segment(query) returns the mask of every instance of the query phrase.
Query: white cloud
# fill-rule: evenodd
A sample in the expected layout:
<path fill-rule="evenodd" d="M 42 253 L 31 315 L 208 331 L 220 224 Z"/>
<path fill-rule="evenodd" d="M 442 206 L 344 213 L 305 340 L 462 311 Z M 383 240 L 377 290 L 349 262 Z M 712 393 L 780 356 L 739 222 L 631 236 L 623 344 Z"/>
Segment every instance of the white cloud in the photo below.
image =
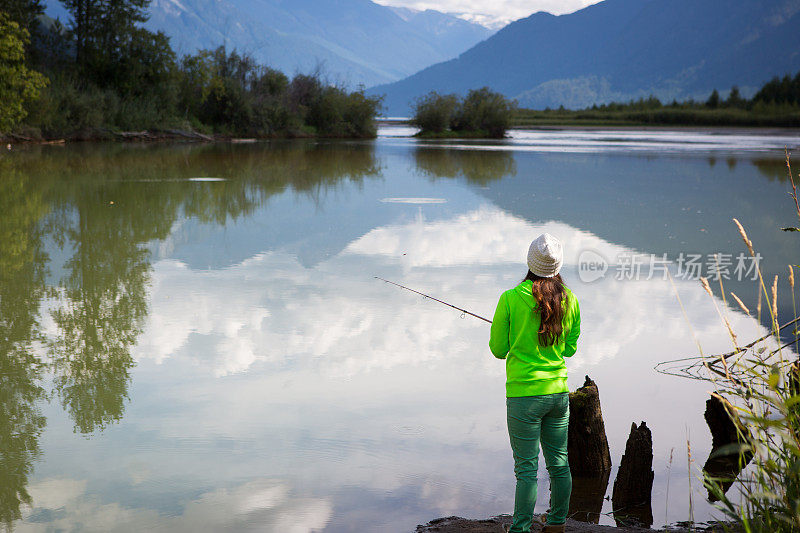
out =
<path fill-rule="evenodd" d="M 492 27 L 497 27 L 539 11 L 543 11 L 558 14 L 571 13 L 601 0 L 498 0 L 491 2 L 472 0 L 375 0 L 378 4 L 422 10 L 429 9 L 456 14 L 465 19 L 470 20 Z"/>

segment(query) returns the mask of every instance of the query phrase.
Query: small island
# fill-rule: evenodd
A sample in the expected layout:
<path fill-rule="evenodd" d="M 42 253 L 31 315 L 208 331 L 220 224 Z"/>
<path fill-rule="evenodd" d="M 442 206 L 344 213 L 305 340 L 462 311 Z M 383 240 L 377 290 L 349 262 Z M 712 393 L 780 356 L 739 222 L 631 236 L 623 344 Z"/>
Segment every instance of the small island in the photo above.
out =
<path fill-rule="evenodd" d="M 511 124 L 517 105 L 501 94 L 486 87 L 482 88 L 471 90 L 463 99 L 456 94 L 441 95 L 434 91 L 417 99 L 413 107 L 413 116 L 409 123 L 421 129 L 415 136 L 425 138 L 503 138 Z"/>

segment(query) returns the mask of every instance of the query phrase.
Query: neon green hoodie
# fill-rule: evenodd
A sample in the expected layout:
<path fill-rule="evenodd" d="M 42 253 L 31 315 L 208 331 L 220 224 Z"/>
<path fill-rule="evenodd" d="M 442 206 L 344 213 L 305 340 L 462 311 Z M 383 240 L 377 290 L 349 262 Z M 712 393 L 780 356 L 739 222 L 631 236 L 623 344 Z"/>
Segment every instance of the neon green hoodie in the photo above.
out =
<path fill-rule="evenodd" d="M 501 295 L 492 321 L 489 347 L 494 356 L 500 359 L 506 359 L 506 397 L 534 396 L 564 392 L 568 392 L 567 379 L 567 371 L 564 359 L 575 354 L 580 330 L 580 312 L 577 299 L 566 286 L 567 302 L 563 320 L 563 333 L 552 346 L 542 346 L 539 342 L 540 314 L 533 311 L 538 305 L 531 292 L 532 281 L 526 280 Z"/>

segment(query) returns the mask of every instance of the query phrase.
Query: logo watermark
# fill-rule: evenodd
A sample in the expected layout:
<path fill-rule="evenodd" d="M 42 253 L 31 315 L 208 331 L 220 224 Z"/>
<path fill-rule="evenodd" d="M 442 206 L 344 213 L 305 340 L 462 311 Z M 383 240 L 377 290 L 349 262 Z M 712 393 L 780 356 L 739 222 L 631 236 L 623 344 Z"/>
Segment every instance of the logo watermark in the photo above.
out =
<path fill-rule="evenodd" d="M 604 277 L 609 267 L 608 261 L 604 257 L 594 250 L 583 250 L 579 256 L 578 261 L 578 272 L 579 278 L 582 282 L 589 283 L 595 281 Z"/>
<path fill-rule="evenodd" d="M 630 252 L 621 252 L 611 261 L 595 250 L 584 250 L 578 256 L 578 275 L 581 282 L 590 283 L 608 277 L 621 281 L 635 281 L 657 279 L 667 280 L 670 275 L 676 280 L 698 280 L 703 276 L 710 281 L 727 280 L 758 280 L 758 271 L 762 258 L 760 254 L 753 256 L 743 253 L 735 254 L 718 252 L 705 254 L 681 252 L 672 258 L 665 254 L 646 254 Z"/>

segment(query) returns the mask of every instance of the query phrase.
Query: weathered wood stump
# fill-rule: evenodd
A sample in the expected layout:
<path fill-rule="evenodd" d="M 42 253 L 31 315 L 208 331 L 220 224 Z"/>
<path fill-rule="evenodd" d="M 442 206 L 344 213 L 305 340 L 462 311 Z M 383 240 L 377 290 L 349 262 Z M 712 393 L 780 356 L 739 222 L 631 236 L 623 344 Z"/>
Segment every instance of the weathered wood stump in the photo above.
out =
<path fill-rule="evenodd" d="M 625 452 L 622 457 L 612 492 L 612 508 L 617 525 L 629 524 L 633 523 L 649 528 L 653 522 L 651 500 L 654 475 L 652 468 L 653 457 L 652 446 L 652 433 L 643 421 L 638 427 L 633 422 L 626 446 Z"/>
<path fill-rule="evenodd" d="M 597 385 L 587 375 L 584 385 L 569 395 L 570 413 L 568 432 L 568 454 L 570 467 L 573 477 L 601 477 L 611 470 L 611 458 L 602 415 L 601 407 Z"/>
<path fill-rule="evenodd" d="M 706 403 L 704 417 L 712 435 L 712 449 L 703 467 L 704 472 L 717 483 L 723 493 L 727 492 L 741 471 L 749 462 L 753 456 L 751 452 L 738 450 L 735 445 L 748 442 L 752 437 L 750 432 L 737 418 L 730 416 L 733 412 L 733 407 L 729 402 L 717 394 L 712 394 Z M 720 500 L 714 492 L 709 489 L 708 497 L 711 502 Z"/>
<path fill-rule="evenodd" d="M 603 420 L 598 388 L 594 381 L 586 376 L 584 385 L 569 395 L 570 405 L 570 417 L 568 431 L 568 454 L 573 483 L 568 516 L 584 522 L 598 523 L 608 485 L 611 468 L 611 459 Z"/>
<path fill-rule="evenodd" d="M 744 435 L 746 439 L 750 437 L 750 433 L 748 429 L 743 426 L 740 421 L 733 419 L 729 414 L 734 412 L 733 407 L 726 399 L 717 394 L 712 394 L 707 401 L 704 416 L 712 435 L 712 448 L 718 448 L 733 443 L 739 442 L 739 431 Z"/>

